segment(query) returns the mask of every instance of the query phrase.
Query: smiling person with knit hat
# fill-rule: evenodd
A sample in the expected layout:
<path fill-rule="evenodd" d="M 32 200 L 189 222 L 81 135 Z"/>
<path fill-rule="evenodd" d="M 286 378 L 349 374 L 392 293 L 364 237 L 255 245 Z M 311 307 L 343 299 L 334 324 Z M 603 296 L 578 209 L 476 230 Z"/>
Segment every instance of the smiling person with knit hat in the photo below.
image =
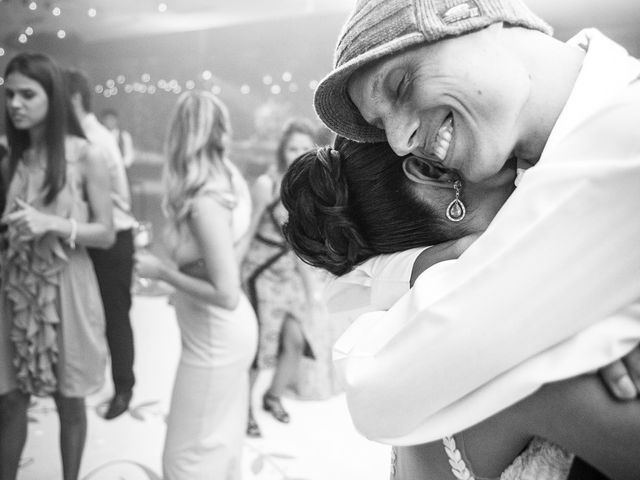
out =
<path fill-rule="evenodd" d="M 367 437 L 401 446 L 434 440 L 477 423 L 529 395 L 557 373 L 525 368 L 539 353 L 588 331 L 607 317 L 629 312 L 639 298 L 640 226 L 636 211 L 640 201 L 640 135 L 636 132 L 640 116 L 640 62 L 596 30 L 585 30 L 567 44 L 554 40 L 549 27 L 518 0 L 360 0 L 345 25 L 337 47 L 334 70 L 319 84 L 315 98 L 316 111 L 327 126 L 342 136 L 360 142 L 387 142 L 398 156 L 410 155 L 416 170 L 456 172 L 463 180 L 461 192 L 455 191 L 447 174 L 438 186 L 464 198 L 464 184 L 486 181 L 510 164 L 533 167 L 522 177 L 518 188 L 480 239 L 457 261 L 440 264 L 422 274 L 410 292 L 387 312 L 376 312 L 360 319 L 336 346 L 337 365 L 343 373 L 350 408 L 355 424 Z M 636 340 L 623 349 L 629 356 L 603 372 L 614 395 L 623 399 L 636 398 L 639 382 Z M 615 360 L 622 350 L 609 348 L 612 340 L 620 341 L 620 327 L 605 339 L 583 336 L 601 367 Z M 580 368 L 568 366 L 572 359 L 562 358 L 565 371 Z M 625 321 L 637 322 L 637 312 Z"/>

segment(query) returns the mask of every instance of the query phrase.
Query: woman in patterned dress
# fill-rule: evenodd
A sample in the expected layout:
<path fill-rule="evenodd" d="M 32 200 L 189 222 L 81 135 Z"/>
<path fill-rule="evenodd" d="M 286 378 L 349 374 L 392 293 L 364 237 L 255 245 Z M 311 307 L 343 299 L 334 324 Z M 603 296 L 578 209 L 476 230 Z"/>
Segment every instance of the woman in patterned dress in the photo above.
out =
<path fill-rule="evenodd" d="M 64 480 L 75 480 L 78 476 L 86 436 L 87 424 L 84 398 L 102 386 L 107 355 L 103 312 L 96 277 L 85 247 L 106 248 L 114 241 L 107 171 L 100 152 L 88 143 L 76 118 L 70 110 L 59 67 L 46 55 L 25 53 L 15 56 L 7 66 L 5 76 L 7 131 L 9 154 L 2 165 L 7 195 L 2 221 L 7 227 L 2 255 L 2 274 L 0 296 L 0 479 L 5 480 L 15 479 L 27 432 L 27 409 L 31 395 L 54 397 L 60 420 L 60 443 Z"/>
<path fill-rule="evenodd" d="M 310 336 L 313 308 L 319 301 L 317 284 L 312 269 L 300 262 L 282 237 L 281 226 L 286 217 L 279 197 L 280 181 L 287 167 L 295 158 L 314 147 L 314 130 L 310 124 L 301 120 L 292 120 L 285 128 L 277 149 L 275 165 L 256 180 L 252 190 L 254 209 L 252 220 L 252 237 L 242 265 L 242 275 L 244 287 L 257 315 L 259 323 L 259 343 L 258 352 L 251 371 L 252 385 L 255 381 L 260 368 L 275 367 L 274 375 L 270 386 L 263 396 L 263 408 L 271 413 L 277 421 L 289 423 L 289 415 L 281 403 L 281 397 L 288 386 L 295 382 L 302 356 L 314 358 L 314 337 Z M 260 431 L 250 408 L 247 432 L 250 436 L 260 436 Z"/>

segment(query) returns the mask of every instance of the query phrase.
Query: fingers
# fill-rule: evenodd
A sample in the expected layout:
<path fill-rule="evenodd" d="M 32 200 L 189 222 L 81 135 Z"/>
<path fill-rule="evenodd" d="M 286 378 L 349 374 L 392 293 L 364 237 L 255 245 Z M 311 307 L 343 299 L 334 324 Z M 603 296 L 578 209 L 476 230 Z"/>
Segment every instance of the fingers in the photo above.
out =
<path fill-rule="evenodd" d="M 15 211 L 6 215 L 2 218 L 2 223 L 9 225 L 15 224 L 15 223 L 20 221 L 21 220 L 25 217 L 27 212 L 24 210 L 18 210 L 20 211 Z"/>
<path fill-rule="evenodd" d="M 23 218 L 27 215 L 29 210 L 34 208 L 29 204 L 20 198 L 16 197 L 14 201 L 14 207 L 11 213 L 9 213 L 3 217 L 2 216 L 1 222 L 7 224 L 12 224 L 18 221 Z"/>
<path fill-rule="evenodd" d="M 626 365 L 622 360 L 618 360 L 600 370 L 600 374 L 605 384 L 610 391 L 617 399 L 624 400 L 628 400 L 636 398 L 638 391 L 634 382 L 631 378 Z"/>
<path fill-rule="evenodd" d="M 24 208 L 33 208 L 30 204 L 18 197 L 16 197 L 15 200 L 15 202 L 19 207 Z"/>

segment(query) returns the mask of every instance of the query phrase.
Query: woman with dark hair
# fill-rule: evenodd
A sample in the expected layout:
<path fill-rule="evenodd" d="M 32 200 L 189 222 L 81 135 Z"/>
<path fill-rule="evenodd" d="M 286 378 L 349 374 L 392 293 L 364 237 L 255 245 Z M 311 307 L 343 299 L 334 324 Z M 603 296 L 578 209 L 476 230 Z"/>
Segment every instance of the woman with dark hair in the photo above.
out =
<path fill-rule="evenodd" d="M 2 175 L 3 172 L 0 169 L 0 212 L 4 212 L 5 200 L 5 188 L 6 188 L 4 179 Z M 0 165 L 2 165 L 8 152 L 7 147 L 0 142 Z M 0 224 L 0 230 L 2 227 Z"/>
<path fill-rule="evenodd" d="M 100 388 L 103 382 L 106 356 L 103 312 L 96 277 L 85 247 L 107 248 L 114 240 L 108 176 L 98 152 L 87 142 L 76 118 L 71 112 L 59 67 L 46 55 L 25 53 L 15 56 L 8 64 L 5 71 L 6 119 L 9 156 L 2 166 L 7 185 L 7 196 L 2 222 L 7 225 L 5 248 L 2 253 L 2 272 L 0 298 L 0 479 L 15 479 L 27 432 L 27 409 L 31 395 L 42 396 L 53 395 L 60 419 L 60 438 L 64 480 L 72 480 L 78 477 L 87 426 L 84 397 Z"/>
<path fill-rule="evenodd" d="M 281 226 L 285 218 L 279 195 L 280 184 L 282 176 L 292 161 L 315 146 L 313 127 L 306 121 L 294 119 L 285 126 L 276 151 L 276 164 L 256 180 L 252 189 L 253 206 L 251 240 L 242 265 L 242 274 L 244 287 L 257 314 L 259 325 L 259 347 L 251 372 L 252 386 L 260 369 L 276 366 L 271 384 L 263 396 L 263 408 L 271 413 L 276 420 L 287 424 L 290 418 L 280 399 L 287 387 L 295 381 L 302 355 L 313 357 L 313 350 L 308 329 L 313 301 L 313 289 L 308 267 L 299 262 L 282 237 Z M 260 431 L 250 408 L 247 432 L 249 436 L 260 436 Z"/>
<path fill-rule="evenodd" d="M 417 157 L 411 157 L 402 162 L 385 143 L 373 144 L 360 144 L 337 138 L 335 149 L 326 148 L 308 154 L 290 167 L 282 184 L 282 199 L 290 217 L 284 228 L 286 237 L 296 253 L 309 264 L 327 270 L 335 275 L 342 275 L 370 257 L 428 245 L 440 244 L 483 231 L 513 190 L 514 170 L 506 169 L 489 183 L 465 185 L 466 216 L 458 222 L 451 223 L 437 209 L 438 204 L 448 205 L 454 198 L 454 186 L 459 177 Z"/>
<path fill-rule="evenodd" d="M 432 163 L 412 156 L 398 158 L 386 143 L 364 145 L 338 138 L 334 149 L 327 147 L 303 156 L 293 164 L 282 180 L 282 201 L 290 216 L 283 230 L 294 251 L 307 262 L 345 278 L 343 285 L 358 281 L 370 285 L 369 309 L 387 309 L 401 297 L 424 269 L 439 262 L 457 258 L 483 232 L 514 189 L 517 168 L 510 163 L 487 183 L 462 185 L 456 173 L 435 167 Z M 394 477 L 399 479 L 428 478 L 440 479 L 485 477 L 507 479 L 537 478 L 566 479 L 573 457 L 553 444 L 538 439 L 544 438 L 577 454 L 613 478 L 637 478 L 640 464 L 633 447 L 640 438 L 639 402 L 619 403 L 611 400 L 604 386 L 594 374 L 575 376 L 595 370 L 598 360 L 586 357 L 579 360 L 582 369 L 568 374 L 562 365 L 553 365 L 556 383 L 549 383 L 514 405 L 467 429 L 452 424 L 444 427 L 456 435 L 445 436 L 444 441 L 394 449 Z M 368 334 L 373 343 L 382 341 L 375 331 L 385 327 L 364 316 L 338 343 L 334 354 L 356 356 L 348 337 Z M 549 358 L 561 361 L 564 355 L 585 353 L 575 340 L 553 348 L 532 361 L 549 368 Z M 344 372 L 347 383 L 360 381 L 357 377 L 379 373 L 385 359 L 375 359 L 375 365 L 365 357 L 361 366 L 356 365 Z M 376 422 L 367 413 L 350 408 L 356 425 Z M 396 391 L 395 396 L 399 405 L 413 393 Z M 411 445 L 408 435 L 398 445 Z M 369 328 L 358 328 L 368 321 Z M 385 292 L 375 284 L 383 284 Z"/>

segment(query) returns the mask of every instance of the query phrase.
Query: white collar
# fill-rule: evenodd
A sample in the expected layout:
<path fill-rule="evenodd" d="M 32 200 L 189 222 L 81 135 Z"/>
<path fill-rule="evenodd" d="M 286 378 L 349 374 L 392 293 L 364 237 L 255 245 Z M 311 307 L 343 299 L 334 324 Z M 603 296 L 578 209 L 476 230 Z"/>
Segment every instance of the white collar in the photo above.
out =
<path fill-rule="evenodd" d="M 584 29 L 566 43 L 582 49 L 586 52 L 581 69 L 573 89 L 550 135 L 540 159 L 542 161 L 548 148 L 561 139 L 581 121 L 600 109 L 614 96 L 640 75 L 640 62 L 629 55 L 625 49 L 605 36 L 596 29 Z"/>

